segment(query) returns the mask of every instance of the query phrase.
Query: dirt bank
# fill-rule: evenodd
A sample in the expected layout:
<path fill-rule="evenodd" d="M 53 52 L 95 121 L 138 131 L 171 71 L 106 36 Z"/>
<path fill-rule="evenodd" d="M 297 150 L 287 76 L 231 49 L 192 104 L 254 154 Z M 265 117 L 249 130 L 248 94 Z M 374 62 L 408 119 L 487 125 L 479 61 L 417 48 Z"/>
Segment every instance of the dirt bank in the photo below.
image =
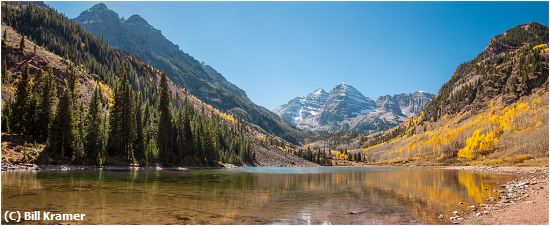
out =
<path fill-rule="evenodd" d="M 312 167 L 319 166 L 318 164 L 308 161 L 293 154 L 288 152 L 277 150 L 264 148 L 256 145 L 255 151 L 256 157 L 255 166 L 264 166 L 287 167 Z"/>
<path fill-rule="evenodd" d="M 487 167 L 465 166 L 455 166 L 451 167 L 442 167 L 448 169 L 475 170 L 475 171 L 518 175 L 521 177 L 500 186 L 499 197 L 489 197 L 488 200 L 493 198 L 498 201 L 494 204 L 482 204 L 478 206 L 472 206 L 469 212 L 462 216 L 458 216 L 454 218 L 453 222 L 463 224 L 488 224 L 492 225 L 499 224 L 542 224 L 546 225 L 550 222 L 548 214 L 549 208 L 548 190 L 549 170 L 547 167 Z"/>

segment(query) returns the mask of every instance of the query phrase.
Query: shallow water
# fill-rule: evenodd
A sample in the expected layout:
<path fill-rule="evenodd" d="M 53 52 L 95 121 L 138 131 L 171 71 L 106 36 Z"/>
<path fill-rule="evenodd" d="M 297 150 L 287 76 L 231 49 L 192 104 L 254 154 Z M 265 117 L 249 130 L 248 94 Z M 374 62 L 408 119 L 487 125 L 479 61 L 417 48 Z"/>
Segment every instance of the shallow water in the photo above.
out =
<path fill-rule="evenodd" d="M 28 211 L 37 210 L 61 213 L 86 213 L 85 222 L 61 222 L 43 221 L 38 223 L 103 224 L 424 224 L 448 224 L 453 211 L 466 210 L 468 205 L 486 202 L 488 196 L 499 196 L 495 190 L 501 184 L 514 178 L 510 176 L 467 171 L 412 167 L 343 167 L 283 168 L 260 167 L 254 168 L 220 169 L 214 170 L 114 172 L 106 171 L 30 172 L 2 172 L 2 211 L 11 210 Z M 443 219 L 438 218 L 439 214 L 445 215 Z"/>

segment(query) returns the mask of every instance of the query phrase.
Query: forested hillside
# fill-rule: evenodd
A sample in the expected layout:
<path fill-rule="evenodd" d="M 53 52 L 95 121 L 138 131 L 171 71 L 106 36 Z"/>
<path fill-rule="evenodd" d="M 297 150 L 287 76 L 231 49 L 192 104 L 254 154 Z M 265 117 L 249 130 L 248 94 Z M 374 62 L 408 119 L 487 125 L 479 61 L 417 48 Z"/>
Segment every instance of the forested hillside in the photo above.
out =
<path fill-rule="evenodd" d="M 268 139 L 277 139 L 256 129 L 251 125 L 204 103 L 179 86 L 174 84 L 165 74 L 142 61 L 124 52 L 109 47 L 104 41 L 95 37 L 70 20 L 47 7 L 40 5 L 2 2 L 2 122 L 3 140 L 2 151 L 11 149 L 7 142 L 15 135 L 24 142 L 38 144 L 37 156 L 24 150 L 20 153 L 26 162 L 48 162 L 99 165 L 110 164 L 155 165 L 217 165 L 221 163 L 232 163 L 238 165 L 274 165 L 295 164 L 304 165 L 313 164 L 282 151 L 267 142 Z"/>
<path fill-rule="evenodd" d="M 368 136 L 363 140 L 366 146 L 364 151 L 369 162 L 403 163 L 412 162 L 420 163 L 425 162 L 436 164 L 479 162 L 498 164 L 514 164 L 526 161 L 547 164 L 548 144 L 548 28 L 535 22 L 515 27 L 492 39 L 486 49 L 474 59 L 459 66 L 449 81 L 444 84 L 436 96 L 418 115 L 394 129 Z"/>
<path fill-rule="evenodd" d="M 171 80 L 185 88 L 202 100 L 221 110 L 232 114 L 246 121 L 259 126 L 266 131 L 283 138 L 290 142 L 295 143 L 302 139 L 303 134 L 281 119 L 271 111 L 255 104 L 247 97 L 245 92 L 238 87 L 228 81 L 212 67 L 200 62 L 188 54 L 183 52 L 180 47 L 169 40 L 158 30 L 152 26 L 144 19 L 138 15 L 134 15 L 126 19 L 122 18 L 115 12 L 107 8 L 105 4 L 99 3 L 81 13 L 74 21 L 95 35 L 102 38 L 112 46 L 127 52 L 142 59 L 147 63 L 167 73 Z"/>

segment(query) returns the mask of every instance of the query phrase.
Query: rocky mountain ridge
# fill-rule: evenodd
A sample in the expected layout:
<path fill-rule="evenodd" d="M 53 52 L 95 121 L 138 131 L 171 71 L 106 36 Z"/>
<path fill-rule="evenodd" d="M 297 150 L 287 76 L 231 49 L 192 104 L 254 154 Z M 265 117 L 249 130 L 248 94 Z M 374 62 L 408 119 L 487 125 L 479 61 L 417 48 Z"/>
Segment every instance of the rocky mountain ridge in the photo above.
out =
<path fill-rule="evenodd" d="M 377 131 L 390 128 L 408 119 L 420 111 L 424 105 L 428 103 L 434 95 L 420 91 L 408 94 L 404 93 L 393 95 L 380 96 L 376 101 L 368 97 L 365 97 L 362 93 L 352 86 L 343 82 L 329 92 L 322 89 L 318 89 L 303 97 L 297 97 L 285 104 L 275 108 L 272 110 L 284 120 L 296 126 L 297 128 L 308 131 L 357 131 L 361 132 L 372 131 Z"/>

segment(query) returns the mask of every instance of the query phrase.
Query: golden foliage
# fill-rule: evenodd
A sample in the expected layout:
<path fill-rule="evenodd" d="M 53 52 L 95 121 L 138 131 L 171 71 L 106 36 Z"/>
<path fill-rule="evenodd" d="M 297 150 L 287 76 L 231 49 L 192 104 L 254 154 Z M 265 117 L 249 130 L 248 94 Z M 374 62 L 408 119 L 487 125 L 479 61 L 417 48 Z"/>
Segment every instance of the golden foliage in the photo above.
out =
<path fill-rule="evenodd" d="M 540 44 L 535 46 L 534 45 L 533 49 L 545 49 L 549 47 L 545 44 Z"/>
<path fill-rule="evenodd" d="M 266 138 L 267 138 L 265 134 L 261 133 L 257 133 L 256 135 L 255 133 L 255 138 L 258 140 L 266 140 Z"/>
<path fill-rule="evenodd" d="M 462 158 L 473 159 L 479 156 L 484 156 L 493 152 L 495 148 L 495 145 L 498 141 L 498 136 L 497 131 L 491 131 L 487 133 L 481 133 L 481 129 L 477 129 L 472 135 L 471 137 L 467 138 L 466 142 L 466 146 L 458 151 L 458 157 Z"/>
<path fill-rule="evenodd" d="M 346 159 L 348 158 L 348 154 L 338 152 L 335 157 L 337 158 Z"/>
<path fill-rule="evenodd" d="M 112 95 L 112 91 L 111 87 L 104 83 L 100 81 L 97 81 L 96 83 L 100 90 L 102 98 L 103 97 L 109 98 L 108 99 L 108 104 L 110 108 L 114 105 L 114 95 Z"/>
<path fill-rule="evenodd" d="M 380 144 L 363 149 L 367 157 L 377 162 L 388 161 L 398 158 L 411 161 L 420 160 L 432 162 L 454 157 L 456 156 L 464 160 L 474 160 L 501 150 L 515 150 L 514 146 L 521 147 L 511 142 L 501 144 L 503 135 L 516 137 L 521 136 L 516 134 L 528 134 L 527 131 L 539 131 L 541 126 L 548 126 L 548 105 L 547 92 L 541 90 L 530 96 L 522 98 L 517 102 L 507 106 L 503 106 L 495 101 L 490 103 L 486 109 L 474 115 L 469 112 L 464 112 L 451 116 L 445 115 L 436 122 L 431 122 L 424 125 L 419 125 L 407 129 L 418 131 L 410 136 L 401 136 Z M 530 153 L 537 156 L 548 153 L 548 149 L 540 150 L 539 145 L 532 145 L 528 147 L 536 146 L 537 150 L 525 149 L 517 154 Z M 516 162 L 509 159 L 501 159 L 506 162 Z M 517 155 L 510 151 L 508 155 Z M 412 122 L 409 124 L 417 124 Z"/>
<path fill-rule="evenodd" d="M 220 115 L 225 119 L 233 123 L 235 122 L 235 118 L 231 115 L 224 112 L 220 112 Z"/>

